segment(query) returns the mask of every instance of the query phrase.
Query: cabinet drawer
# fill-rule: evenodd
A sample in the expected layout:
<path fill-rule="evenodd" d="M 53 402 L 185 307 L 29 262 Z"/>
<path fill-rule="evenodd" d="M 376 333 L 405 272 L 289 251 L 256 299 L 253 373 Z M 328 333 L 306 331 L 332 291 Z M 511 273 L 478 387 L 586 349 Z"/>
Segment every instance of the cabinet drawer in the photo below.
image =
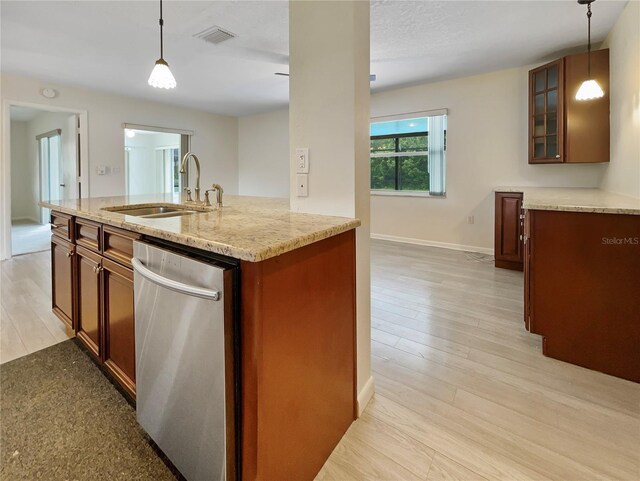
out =
<path fill-rule="evenodd" d="M 101 224 L 81 218 L 76 218 L 74 225 L 75 238 L 76 244 L 84 247 L 97 253 L 101 253 Z"/>
<path fill-rule="evenodd" d="M 59 212 L 51 211 L 50 221 L 52 234 L 57 236 L 68 241 L 73 242 L 74 238 L 73 237 L 73 216 L 65 214 Z"/>
<path fill-rule="evenodd" d="M 133 241 L 141 239 L 141 235 L 131 232 L 106 225 L 103 225 L 103 231 L 102 244 L 104 257 L 108 258 L 125 266 L 131 268 L 131 259 L 133 255 Z"/>

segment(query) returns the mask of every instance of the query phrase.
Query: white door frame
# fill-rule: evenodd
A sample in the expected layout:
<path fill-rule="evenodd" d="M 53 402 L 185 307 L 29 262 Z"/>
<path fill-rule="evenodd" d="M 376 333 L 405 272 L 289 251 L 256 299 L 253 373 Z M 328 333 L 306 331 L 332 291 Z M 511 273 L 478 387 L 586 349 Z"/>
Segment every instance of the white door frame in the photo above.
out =
<path fill-rule="evenodd" d="M 11 136 L 10 126 L 11 122 L 10 115 L 10 106 L 28 107 L 44 111 L 55 112 L 63 112 L 78 115 L 80 126 L 78 133 L 80 137 L 80 175 L 77 180 L 82 183 L 82 197 L 89 197 L 90 188 L 89 181 L 88 136 L 88 110 L 77 109 L 6 99 L 2 101 L 2 151 L 0 157 L 0 189 L 2 193 L 0 197 L 0 260 L 10 259 L 12 255 L 11 226 L 11 150 L 10 142 Z"/>

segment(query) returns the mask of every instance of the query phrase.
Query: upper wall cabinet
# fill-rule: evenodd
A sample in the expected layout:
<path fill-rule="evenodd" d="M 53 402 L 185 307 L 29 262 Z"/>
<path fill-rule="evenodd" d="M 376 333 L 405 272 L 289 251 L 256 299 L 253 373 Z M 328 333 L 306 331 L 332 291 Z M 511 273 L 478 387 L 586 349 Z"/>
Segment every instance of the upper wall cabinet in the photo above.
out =
<path fill-rule="evenodd" d="M 584 101 L 575 100 L 575 96 L 580 86 L 588 76 L 587 54 L 571 55 L 529 71 L 529 164 L 556 163 L 594 163 L 609 162 L 609 50 L 605 49 L 591 52 L 591 77 L 595 79 L 603 89 L 605 94 L 602 98 Z"/>

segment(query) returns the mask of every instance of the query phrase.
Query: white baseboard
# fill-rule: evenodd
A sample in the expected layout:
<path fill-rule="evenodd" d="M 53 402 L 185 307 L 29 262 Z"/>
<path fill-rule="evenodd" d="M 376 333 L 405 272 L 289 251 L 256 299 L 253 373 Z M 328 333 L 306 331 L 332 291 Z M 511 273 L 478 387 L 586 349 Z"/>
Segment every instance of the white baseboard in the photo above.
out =
<path fill-rule="evenodd" d="M 374 384 L 374 380 L 372 376 L 370 376 L 363 388 L 359 393 L 357 397 L 358 409 L 358 418 L 362 414 L 368 403 L 373 396 L 375 388 Z"/>
<path fill-rule="evenodd" d="M 395 242 L 409 244 L 425 246 L 445 248 L 455 250 L 480 253 L 490 255 L 494 255 L 494 251 L 492 248 L 488 248 L 448 243 L 420 239 L 395 236 L 383 234 L 376 234 L 372 233 L 370 238 L 375 239 Z"/>

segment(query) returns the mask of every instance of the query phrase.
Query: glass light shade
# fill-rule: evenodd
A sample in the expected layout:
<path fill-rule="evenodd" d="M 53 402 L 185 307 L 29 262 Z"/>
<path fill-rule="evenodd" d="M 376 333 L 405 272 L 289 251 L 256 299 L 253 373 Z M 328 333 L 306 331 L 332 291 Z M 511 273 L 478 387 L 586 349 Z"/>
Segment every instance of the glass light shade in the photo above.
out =
<path fill-rule="evenodd" d="M 584 81 L 581 85 L 576 95 L 576 100 L 590 100 L 603 97 L 604 93 L 602 89 L 596 81 L 592 79 Z"/>
<path fill-rule="evenodd" d="M 171 89 L 176 87 L 176 81 L 173 75 L 170 70 L 168 65 L 163 59 L 159 59 L 155 64 L 147 83 L 154 88 Z"/>

